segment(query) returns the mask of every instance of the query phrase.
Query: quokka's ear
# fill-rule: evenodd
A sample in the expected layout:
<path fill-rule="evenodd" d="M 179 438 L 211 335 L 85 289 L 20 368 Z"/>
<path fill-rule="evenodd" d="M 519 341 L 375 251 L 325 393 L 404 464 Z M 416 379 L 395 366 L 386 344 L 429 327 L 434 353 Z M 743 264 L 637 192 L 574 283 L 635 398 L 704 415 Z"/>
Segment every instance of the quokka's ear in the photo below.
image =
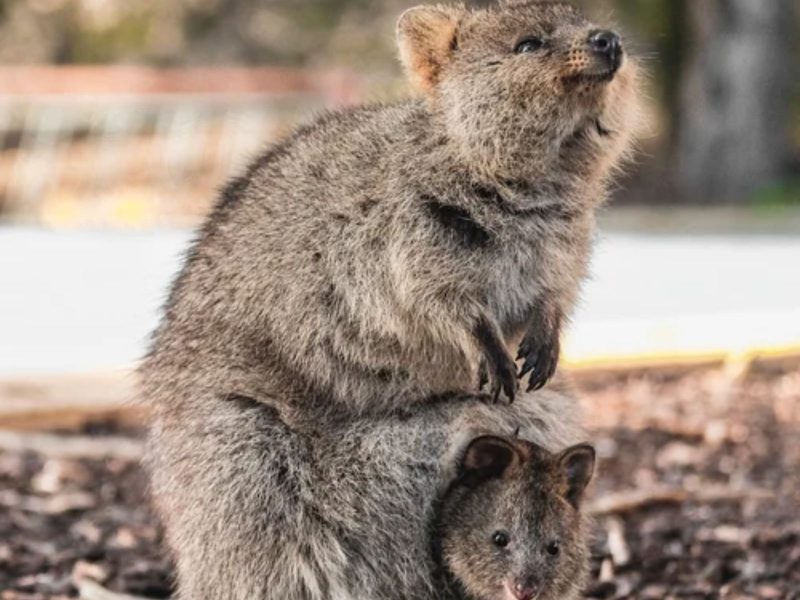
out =
<path fill-rule="evenodd" d="M 401 61 L 410 80 L 414 87 L 424 92 L 430 92 L 438 82 L 442 71 L 456 49 L 458 24 L 464 12 L 464 8 L 440 6 L 419 6 L 408 10 L 401 15 L 397 25 L 397 38 Z"/>
<path fill-rule="evenodd" d="M 569 448 L 562 452 L 558 458 L 560 467 L 564 476 L 564 496 L 575 508 L 579 508 L 585 490 L 592 478 L 595 466 L 595 450 L 591 445 L 581 444 Z"/>
<path fill-rule="evenodd" d="M 524 457 L 521 449 L 511 441 L 505 438 L 493 436 L 482 436 L 471 441 L 465 452 L 460 465 L 460 476 L 463 484 L 472 487 L 483 481 L 490 479 L 499 479 L 504 477 L 523 462 Z"/>

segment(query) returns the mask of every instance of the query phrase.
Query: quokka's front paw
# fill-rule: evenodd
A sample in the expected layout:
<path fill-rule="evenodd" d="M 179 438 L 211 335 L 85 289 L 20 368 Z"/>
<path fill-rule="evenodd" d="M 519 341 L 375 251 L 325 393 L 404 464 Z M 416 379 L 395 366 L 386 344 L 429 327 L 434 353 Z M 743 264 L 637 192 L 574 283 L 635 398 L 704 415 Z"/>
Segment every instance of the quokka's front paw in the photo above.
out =
<path fill-rule="evenodd" d="M 516 374 L 516 365 L 507 353 L 503 353 L 502 355 L 498 356 L 487 357 L 482 360 L 479 368 L 480 386 L 480 390 L 483 390 L 488 383 L 490 386 L 490 395 L 494 403 L 497 403 L 503 394 L 508 399 L 509 403 L 513 403 L 515 399 L 518 386 Z"/>
<path fill-rule="evenodd" d="M 560 354 L 560 343 L 557 331 L 542 335 L 542 331 L 527 333 L 520 346 L 517 360 L 525 360 L 518 376 L 520 380 L 530 373 L 527 391 L 534 391 L 542 389 L 556 371 Z"/>
<path fill-rule="evenodd" d="M 477 322 L 474 331 L 477 340 L 482 351 L 479 366 L 479 386 L 481 390 L 487 382 L 491 385 L 490 392 L 495 403 L 500 399 L 502 393 L 508 398 L 509 403 L 513 403 L 516 395 L 518 384 L 516 374 L 516 365 L 509 354 L 505 345 L 500 336 L 499 328 L 488 319 L 482 319 Z"/>

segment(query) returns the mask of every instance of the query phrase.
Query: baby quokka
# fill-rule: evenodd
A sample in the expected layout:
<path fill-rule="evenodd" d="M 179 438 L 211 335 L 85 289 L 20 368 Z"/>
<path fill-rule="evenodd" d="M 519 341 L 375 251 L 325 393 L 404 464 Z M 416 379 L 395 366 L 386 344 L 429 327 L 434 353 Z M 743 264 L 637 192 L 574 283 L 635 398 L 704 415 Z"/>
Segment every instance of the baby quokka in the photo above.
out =
<path fill-rule="evenodd" d="M 480 600 L 565 600 L 580 596 L 587 568 L 586 536 L 584 518 L 580 511 L 581 499 L 594 471 L 595 453 L 591 445 L 581 444 L 553 454 L 533 443 L 507 437 L 486 436 L 475 439 L 468 448 L 461 465 L 461 473 L 444 500 L 434 552 L 446 567 L 457 593 L 453 597 Z"/>
<path fill-rule="evenodd" d="M 143 370 L 148 397 L 163 405 L 199 402 L 233 392 L 291 403 L 329 404 L 355 412 L 392 409 L 452 391 L 469 391 L 488 380 L 493 397 L 515 398 L 518 378 L 529 376 L 527 388 L 540 388 L 553 374 L 558 361 L 560 330 L 573 308 L 589 259 L 597 207 L 605 200 L 610 176 L 629 149 L 635 131 L 638 97 L 637 70 L 617 34 L 593 24 L 567 3 L 510 1 L 476 11 L 459 6 L 422 6 L 405 12 L 396 28 L 401 59 L 419 97 L 394 104 L 365 106 L 327 115 L 298 130 L 255 161 L 246 174 L 229 184 L 190 252 Z"/>

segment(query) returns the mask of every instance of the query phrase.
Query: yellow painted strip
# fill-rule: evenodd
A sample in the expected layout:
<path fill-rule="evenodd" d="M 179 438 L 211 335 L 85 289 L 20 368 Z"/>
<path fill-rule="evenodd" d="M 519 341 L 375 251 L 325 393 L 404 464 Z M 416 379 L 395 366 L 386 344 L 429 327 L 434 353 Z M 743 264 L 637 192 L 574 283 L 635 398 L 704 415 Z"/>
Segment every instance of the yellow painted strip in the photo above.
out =
<path fill-rule="evenodd" d="M 773 358 L 772 359 L 800 357 L 800 344 L 780 346 L 751 348 L 744 351 L 740 349 L 732 350 L 711 349 L 703 350 L 683 350 L 679 349 L 647 352 L 635 354 L 615 354 L 572 356 L 568 353 L 562 357 L 562 363 L 565 367 L 576 370 L 585 369 L 600 369 L 605 368 L 622 369 L 634 367 L 644 368 L 678 364 L 687 365 L 727 361 L 737 359 Z"/>

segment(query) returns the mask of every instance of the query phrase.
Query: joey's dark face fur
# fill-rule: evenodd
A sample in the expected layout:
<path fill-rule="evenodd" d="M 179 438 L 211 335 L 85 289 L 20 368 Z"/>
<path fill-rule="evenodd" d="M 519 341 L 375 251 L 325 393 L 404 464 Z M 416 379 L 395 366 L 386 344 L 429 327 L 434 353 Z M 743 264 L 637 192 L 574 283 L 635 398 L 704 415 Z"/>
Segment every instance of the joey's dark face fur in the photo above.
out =
<path fill-rule="evenodd" d="M 482 437 L 471 443 L 462 461 L 460 477 L 448 496 L 443 509 L 441 560 L 469 598 L 480 600 L 555 600 L 575 596 L 583 582 L 586 559 L 583 519 L 579 511 L 581 496 L 593 473 L 595 453 L 590 446 L 580 445 L 554 455 L 531 443 L 497 437 Z"/>
<path fill-rule="evenodd" d="M 413 80 L 426 91 L 466 158 L 491 173 L 511 173 L 521 166 L 540 172 L 551 168 L 560 160 L 569 160 L 568 150 L 577 138 L 597 144 L 596 156 L 603 161 L 616 160 L 627 145 L 639 95 L 634 61 L 626 56 L 622 41 L 616 33 L 588 21 L 579 11 L 567 3 L 506 0 L 487 10 L 472 10 L 442 6 L 413 9 L 404 15 L 399 24 L 401 53 Z M 592 159 L 581 153 L 580 160 Z"/>

